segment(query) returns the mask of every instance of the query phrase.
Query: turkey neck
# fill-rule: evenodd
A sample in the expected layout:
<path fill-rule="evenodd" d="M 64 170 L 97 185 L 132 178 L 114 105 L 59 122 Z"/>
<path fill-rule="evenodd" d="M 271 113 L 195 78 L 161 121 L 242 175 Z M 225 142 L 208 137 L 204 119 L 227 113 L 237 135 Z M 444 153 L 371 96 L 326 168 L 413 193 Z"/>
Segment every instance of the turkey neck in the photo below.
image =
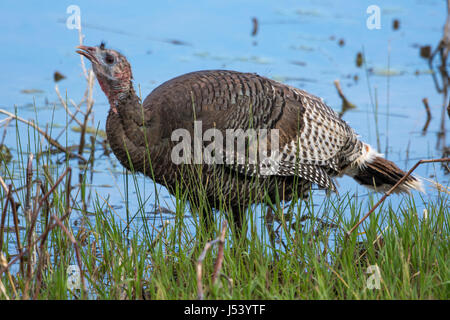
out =
<path fill-rule="evenodd" d="M 106 127 L 107 138 L 113 152 L 124 167 L 130 170 L 139 171 L 149 174 L 148 160 L 148 156 L 152 151 L 152 147 L 149 140 L 145 135 L 145 123 L 147 122 L 144 116 L 145 115 L 140 98 L 137 96 L 131 82 L 126 90 L 118 94 L 116 100 L 110 101 L 111 107 L 107 118 Z M 147 151 L 146 144 L 149 147 Z"/>

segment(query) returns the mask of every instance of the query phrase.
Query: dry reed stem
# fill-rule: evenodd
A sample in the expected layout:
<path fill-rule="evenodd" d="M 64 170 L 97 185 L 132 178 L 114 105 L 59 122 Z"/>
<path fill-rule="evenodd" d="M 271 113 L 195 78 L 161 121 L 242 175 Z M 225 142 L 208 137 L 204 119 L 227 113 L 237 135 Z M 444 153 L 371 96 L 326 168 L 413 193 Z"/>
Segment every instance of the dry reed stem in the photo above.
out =
<path fill-rule="evenodd" d="M 10 299 L 2 282 L 0 278 L 0 292 L 3 293 L 4 296 L 6 300 L 10 300 Z M 3 255 L 0 251 L 1 258 L 0 256 L 0 258 L 3 262 L 4 257 L 3 259 Z"/>
<path fill-rule="evenodd" d="M 84 115 L 84 119 L 83 123 L 77 122 L 81 128 L 80 142 L 79 147 L 78 153 L 81 157 L 85 144 L 85 136 L 87 125 L 92 109 L 94 103 L 93 96 L 93 89 L 95 76 L 93 70 L 91 69 L 87 71 L 83 57 L 80 55 L 81 66 L 85 77 L 87 81 L 87 89 L 85 94 L 86 106 L 86 112 Z M 81 23 L 78 27 L 79 45 L 83 45 L 84 36 L 82 32 Z"/>
<path fill-rule="evenodd" d="M 82 124 L 76 117 L 77 112 L 78 114 L 78 110 L 74 113 L 76 114 L 71 113 L 71 112 L 68 107 L 67 104 L 62 97 L 59 90 L 59 87 L 56 83 L 55 88 L 55 92 L 56 92 L 61 104 L 64 108 L 66 112 L 70 117 L 68 124 L 73 120 L 74 120 L 81 128 Z"/>
<path fill-rule="evenodd" d="M 223 252 L 225 236 L 227 224 L 224 220 L 222 227 L 221 235 L 217 238 L 213 240 L 206 243 L 204 248 L 202 252 L 198 258 L 196 263 L 197 283 L 197 296 L 198 300 L 203 300 L 204 296 L 203 284 L 202 280 L 203 270 L 203 262 L 209 249 L 211 249 L 215 244 L 219 243 L 219 250 L 217 258 L 215 264 L 214 271 L 212 279 L 213 284 L 215 283 L 220 272 L 222 266 L 223 260 Z"/>
<path fill-rule="evenodd" d="M 31 199 L 32 179 L 33 174 L 32 169 L 32 163 L 34 155 L 30 152 L 28 159 L 27 167 L 26 172 L 26 186 L 25 205 L 24 212 L 27 219 L 27 222 L 31 222 Z"/>
<path fill-rule="evenodd" d="M 42 199 L 40 199 L 37 210 L 38 212 L 41 207 L 43 202 L 47 200 L 47 199 L 53 192 L 56 188 L 61 182 L 66 175 L 70 173 L 71 175 L 72 170 L 69 166 L 57 180 L 50 190 L 46 193 Z M 66 214 L 67 216 L 67 213 Z"/>
<path fill-rule="evenodd" d="M 383 196 L 371 209 L 365 216 L 346 233 L 347 239 L 351 234 L 361 223 L 367 219 L 369 215 L 373 213 L 378 206 L 385 201 L 386 198 L 392 194 L 399 185 L 405 181 L 420 164 L 427 163 L 446 162 L 450 162 L 450 158 L 443 158 L 439 159 L 427 159 L 419 160 L 401 179 L 390 189 L 386 192 Z"/>
<path fill-rule="evenodd" d="M 80 20 L 80 25 L 79 23 L 78 27 L 79 45 L 83 45 L 83 42 L 84 36 L 82 32 L 81 22 Z M 80 55 L 81 65 L 83 73 L 86 79 L 88 79 L 88 75 L 86 67 L 84 61 L 83 56 Z"/>
<path fill-rule="evenodd" d="M 8 188 L 2 177 L 0 175 L 0 184 L 6 193 L 7 191 L 8 193 Z"/>
<path fill-rule="evenodd" d="M 89 70 L 88 79 L 87 77 L 88 85 L 87 83 L 88 91 L 88 95 L 86 101 L 87 110 L 84 116 L 84 120 L 82 124 L 80 125 L 81 129 L 80 140 L 78 154 L 81 156 L 84 150 L 85 142 L 85 138 L 87 127 L 88 121 L 93 108 L 93 101 L 92 97 L 93 91 L 94 78 L 94 74 L 92 70 Z"/>
<path fill-rule="evenodd" d="M 58 179 L 54 185 L 44 196 L 39 202 L 37 206 L 36 213 L 39 212 L 40 208 L 42 207 L 42 203 L 46 201 L 50 194 L 53 193 L 56 188 L 61 182 L 64 177 L 69 173 L 71 173 L 71 169 L 69 166 L 64 172 Z M 6 267 L 2 268 L 0 271 L 0 276 L 4 272 L 9 269 L 11 265 L 15 263 L 17 260 L 21 259 L 21 262 L 23 256 L 28 253 L 28 248 L 20 252 L 8 263 Z M 54 223 L 48 226 L 41 236 L 32 244 L 34 246 L 40 241 L 44 240 L 52 229 L 58 225 Z M 10 195 L 9 200 L 13 205 L 13 215 L 15 210 L 14 200 L 12 199 L 12 195 Z M 69 215 L 70 212 L 65 215 L 59 220 L 64 221 Z M 20 241 L 18 241 L 18 242 L 20 246 Z M 42 241 L 41 244 L 42 246 Z"/>
<path fill-rule="evenodd" d="M 84 273 L 82 267 L 82 263 L 81 256 L 79 248 L 78 243 L 74 237 L 68 230 L 57 216 L 53 215 L 52 218 L 56 223 L 63 231 L 69 238 L 75 250 L 77 263 L 80 271 L 80 274 L 82 289 L 83 292 L 86 293 L 86 290 L 84 278 Z"/>
<path fill-rule="evenodd" d="M 10 285 L 13 291 L 14 297 L 18 297 L 14 282 L 10 273 L 8 269 L 7 271 L 7 276 L 10 283 Z M 0 252 L 0 267 L 4 267 L 7 266 L 7 261 L 5 257 L 1 251 Z"/>
<path fill-rule="evenodd" d="M 10 197 L 9 196 L 10 191 L 11 190 L 7 189 L 7 195 L 3 209 L 1 217 L 0 228 L 0 253 L 2 252 L 3 246 L 4 224 L 5 225 L 6 214 Z"/>
<path fill-rule="evenodd" d="M 33 171 L 32 162 L 34 157 L 32 153 L 30 153 L 28 159 L 27 167 L 26 172 L 26 187 L 25 204 L 24 213 L 26 222 L 28 238 L 28 252 L 27 275 L 25 283 L 24 295 L 24 299 L 28 299 L 28 289 L 30 284 L 31 278 L 35 268 L 37 256 L 36 255 L 36 246 L 31 245 L 36 241 L 35 224 L 35 220 L 31 208 L 31 195 L 32 183 Z M 39 192 L 40 188 L 37 188 L 36 192 Z"/>
<path fill-rule="evenodd" d="M 383 235 L 389 227 L 388 225 L 376 238 L 372 243 L 373 246 L 378 245 L 376 246 L 380 246 L 384 240 L 383 239 L 382 237 Z M 368 250 L 368 248 L 364 250 L 363 250 L 361 254 L 359 256 L 355 262 L 356 263 L 357 263 L 367 254 Z"/>
<path fill-rule="evenodd" d="M 41 241 L 39 248 L 39 259 L 37 267 L 36 276 L 35 292 L 34 297 L 35 301 L 38 298 L 42 280 L 42 270 L 44 262 L 46 255 L 44 250 L 46 241 L 49 233 L 52 229 L 64 221 L 71 214 L 71 210 L 66 208 L 65 215 L 60 219 L 54 219 L 54 216 L 52 216 L 50 221 L 46 224 L 46 228 L 41 236 L 35 241 L 33 245 L 36 246 L 39 241 Z M 38 198 L 36 197 L 34 206 L 33 215 L 34 219 L 33 222 L 35 224 L 40 208 L 45 201 L 47 210 L 49 205 L 48 202 L 48 197 L 55 189 L 59 183 L 61 183 L 62 179 L 68 174 L 67 184 L 68 184 L 66 191 L 69 194 L 66 194 L 67 199 L 69 199 L 71 182 L 71 169 L 69 166 L 65 171 L 59 178 L 56 182 L 48 192 L 46 192 L 40 180 L 38 189 L 41 190 L 44 195 L 44 197 L 38 201 Z M 79 259 L 79 252 L 77 252 L 78 247 L 74 246 L 77 253 L 77 262 Z M 57 221 L 51 225 L 52 220 Z M 13 262 L 12 260 L 8 266 L 8 268 Z M 68 204 L 68 200 L 66 200 L 66 207 Z M 84 286 L 84 281 L 83 284 L 83 289 L 85 289 Z M 81 274 L 81 268 L 80 271 Z"/>
<path fill-rule="evenodd" d="M 72 173 L 71 170 L 69 175 L 68 173 L 68 176 L 66 186 L 66 207 L 65 214 L 70 216 L 72 210 L 72 206 L 70 206 L 71 192 L 72 187 L 71 184 Z"/>
<path fill-rule="evenodd" d="M 46 228 L 41 236 L 38 240 L 42 241 L 41 242 L 39 248 L 39 259 L 36 274 L 36 278 L 35 293 L 33 299 L 37 300 L 39 293 L 41 285 L 42 279 L 42 272 L 44 261 L 46 255 L 44 251 L 46 241 L 49 233 L 56 225 L 57 224 L 48 224 Z M 36 243 L 38 242 L 37 240 Z M 9 269 L 9 264 L 8 267 Z"/>
<path fill-rule="evenodd" d="M 24 275 L 23 260 L 22 256 L 22 252 L 23 250 L 20 237 L 19 226 L 19 221 L 17 211 L 17 207 L 16 207 L 14 199 L 13 200 L 11 189 L 12 191 L 12 185 L 9 185 L 9 190 L 8 194 L 12 209 L 14 226 L 14 230 L 16 235 L 17 246 L 20 258 L 20 271 L 23 277 Z"/>
<path fill-rule="evenodd" d="M 70 99 L 70 103 L 74 106 L 75 110 L 76 110 L 71 117 L 64 127 L 63 127 L 58 135 L 57 134 L 55 139 L 58 140 L 61 136 L 63 133 L 67 132 L 68 128 L 70 124 L 74 119 L 78 124 L 79 122 L 79 126 L 81 126 L 81 122 L 77 119 L 76 119 L 76 115 L 79 113 L 83 114 L 84 116 L 84 113 L 80 108 L 83 103 L 85 103 L 87 95 L 87 90 L 86 90 L 83 98 L 77 106 L 75 103 L 72 99 Z"/>
<path fill-rule="evenodd" d="M 1 120 L 0 123 L 4 122 L 5 123 L 1 125 L 4 127 L 2 138 L 0 144 L 1 145 L 3 145 L 6 137 L 7 131 L 9 124 L 13 119 L 14 118 L 9 117 L 8 118 Z"/>
<path fill-rule="evenodd" d="M 22 258 L 22 256 L 28 253 L 28 249 L 26 249 L 24 250 L 13 258 L 14 259 L 11 259 L 7 265 L 2 267 L 2 269 L 0 269 L 0 275 L 4 273 L 6 271 L 18 260 Z M 36 241 L 33 245 L 37 244 L 38 242 L 43 240 L 46 239 L 46 238 L 48 234 L 56 225 L 56 223 L 53 224 L 48 226 L 46 230 L 44 232 Z"/>
<path fill-rule="evenodd" d="M 203 272 L 202 268 L 202 264 L 207 252 L 210 248 L 215 240 L 214 241 L 208 242 L 206 244 L 203 251 L 199 257 L 197 261 L 196 267 L 197 281 L 197 299 L 199 300 L 203 300 L 204 296 L 202 278 L 202 272 Z"/>
<path fill-rule="evenodd" d="M 222 267 L 224 255 L 224 247 L 227 224 L 225 220 L 222 225 L 222 229 L 218 245 L 218 253 L 214 268 L 214 272 L 212 277 L 212 281 L 213 285 L 216 283 L 218 276 L 220 273 Z"/>
<path fill-rule="evenodd" d="M 85 162 L 87 162 L 85 158 L 80 155 L 72 153 L 68 149 L 64 147 L 58 142 L 49 136 L 45 131 L 40 128 L 32 121 L 28 121 L 18 116 L 14 115 L 14 114 L 3 109 L 0 109 L 0 113 L 4 114 L 30 126 L 36 130 L 53 146 L 59 150 L 73 157 L 76 157 Z"/>
<path fill-rule="evenodd" d="M 151 248 L 154 248 L 157 242 L 158 242 L 162 235 L 167 225 L 170 223 L 169 220 L 166 220 L 163 225 L 162 227 L 158 232 L 158 233 L 153 240 L 150 245 Z"/>

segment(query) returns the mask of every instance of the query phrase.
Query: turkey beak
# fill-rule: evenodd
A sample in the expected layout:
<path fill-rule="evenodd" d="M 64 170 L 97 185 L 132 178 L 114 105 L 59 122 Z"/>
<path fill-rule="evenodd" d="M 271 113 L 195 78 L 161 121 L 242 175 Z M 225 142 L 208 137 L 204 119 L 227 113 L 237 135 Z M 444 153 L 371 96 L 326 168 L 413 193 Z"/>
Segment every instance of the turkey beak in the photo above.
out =
<path fill-rule="evenodd" d="M 85 57 L 93 63 L 99 63 L 99 62 L 96 57 L 96 51 L 97 51 L 95 47 L 90 47 L 82 45 L 75 47 L 80 50 L 75 51 L 79 54 Z"/>

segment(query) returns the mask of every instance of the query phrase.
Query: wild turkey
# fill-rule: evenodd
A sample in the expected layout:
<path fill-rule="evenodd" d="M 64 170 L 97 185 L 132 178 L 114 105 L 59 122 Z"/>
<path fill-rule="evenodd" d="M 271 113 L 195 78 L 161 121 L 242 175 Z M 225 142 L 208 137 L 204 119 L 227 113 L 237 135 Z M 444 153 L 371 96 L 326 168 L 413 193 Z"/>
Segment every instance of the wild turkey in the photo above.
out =
<path fill-rule="evenodd" d="M 201 203 L 205 199 L 211 208 L 221 209 L 232 216 L 236 227 L 241 229 L 243 213 L 250 204 L 265 201 L 290 200 L 295 193 L 300 198 L 306 197 L 312 184 L 324 189 L 336 190 L 332 178 L 336 176 L 349 175 L 362 185 L 383 191 L 393 186 L 405 173 L 393 163 L 385 159 L 369 145 L 359 140 L 353 129 L 319 98 L 304 91 L 255 74 L 223 70 L 198 71 L 182 75 L 159 85 L 142 103 L 133 87 L 131 66 L 123 55 L 102 45 L 97 47 L 79 46 L 77 52 L 90 60 L 99 83 L 111 104 L 106 125 L 107 138 L 115 155 L 126 168 L 141 172 L 168 188 L 169 192 L 174 193 L 178 190 L 189 193 L 189 201 Z M 195 120 L 201 123 L 200 135 L 213 128 L 225 134 L 229 130 L 268 129 L 278 132 L 278 148 L 273 147 L 266 159 L 258 158 L 257 162 L 244 161 L 238 162 L 237 158 L 243 155 L 231 154 L 227 148 L 217 148 L 214 156 L 217 161 L 200 166 L 190 163 L 178 164 L 173 161 L 172 153 L 178 141 L 173 141 L 172 132 L 182 129 L 193 137 L 196 133 Z M 421 181 L 411 176 L 396 191 L 408 192 L 412 189 L 422 190 Z M 246 152 L 253 147 L 247 140 L 245 147 Z"/>

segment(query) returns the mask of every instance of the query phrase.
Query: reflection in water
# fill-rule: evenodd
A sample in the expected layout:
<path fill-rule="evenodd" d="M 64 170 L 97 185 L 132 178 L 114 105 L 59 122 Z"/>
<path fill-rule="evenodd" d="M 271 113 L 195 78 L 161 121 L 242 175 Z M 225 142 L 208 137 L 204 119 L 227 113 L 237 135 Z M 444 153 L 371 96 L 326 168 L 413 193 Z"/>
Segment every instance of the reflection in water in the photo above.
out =
<path fill-rule="evenodd" d="M 447 60 L 450 49 L 450 0 L 447 0 L 447 17 L 442 38 L 433 52 L 428 59 L 430 69 L 435 70 L 432 74 L 432 76 L 437 92 L 442 94 L 443 100 L 441 118 L 440 130 L 438 134 L 437 148 L 442 147 L 444 156 L 448 152 L 448 148 L 446 145 L 445 122 L 447 115 L 450 119 L 450 104 L 448 101 L 448 88 L 450 81 L 450 77 L 447 68 Z"/>

